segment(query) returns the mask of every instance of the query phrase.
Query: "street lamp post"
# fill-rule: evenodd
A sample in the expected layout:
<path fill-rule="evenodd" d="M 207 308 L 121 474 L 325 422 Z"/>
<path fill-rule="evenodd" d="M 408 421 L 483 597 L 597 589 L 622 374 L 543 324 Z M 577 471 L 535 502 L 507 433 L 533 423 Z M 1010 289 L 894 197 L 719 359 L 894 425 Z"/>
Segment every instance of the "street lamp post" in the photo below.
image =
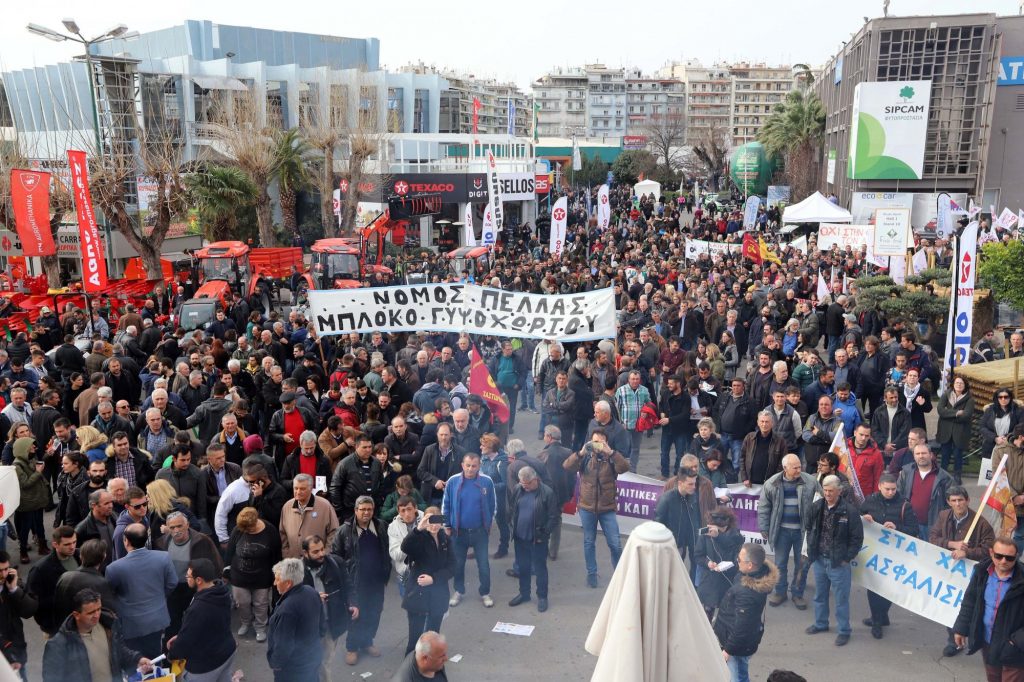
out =
<path fill-rule="evenodd" d="M 62 33 L 34 23 L 29 23 L 25 28 L 31 33 L 55 42 L 71 41 L 81 44 L 85 49 L 85 60 L 88 73 L 90 93 L 90 102 L 92 110 L 95 135 L 96 155 L 101 158 L 104 153 L 96 93 L 95 71 L 91 53 L 92 45 L 119 38 L 127 39 L 137 37 L 138 33 L 134 31 L 128 32 L 127 25 L 119 24 L 97 37 L 90 39 L 84 37 L 76 21 L 71 18 L 66 18 L 61 21 L 68 33 Z M 111 231 L 105 216 L 101 216 L 106 245 L 106 258 L 108 262 L 112 261 L 112 242 Z"/>

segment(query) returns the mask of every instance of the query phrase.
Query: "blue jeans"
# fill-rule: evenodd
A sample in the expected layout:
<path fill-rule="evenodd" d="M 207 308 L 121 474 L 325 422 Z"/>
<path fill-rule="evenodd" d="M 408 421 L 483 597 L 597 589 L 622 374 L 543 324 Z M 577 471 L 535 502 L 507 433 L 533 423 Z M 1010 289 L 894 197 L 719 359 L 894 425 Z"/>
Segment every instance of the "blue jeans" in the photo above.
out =
<path fill-rule="evenodd" d="M 1012 536 L 1017 548 L 1018 554 L 1021 552 L 1024 547 L 1024 517 L 1018 515 L 1017 519 L 1017 523 Z"/>
<path fill-rule="evenodd" d="M 834 363 L 834 356 L 837 349 L 842 338 L 842 334 L 837 336 L 828 336 L 827 347 L 829 365 L 830 364 Z"/>
<path fill-rule="evenodd" d="M 792 596 L 797 597 L 803 597 L 804 586 L 799 579 L 800 569 L 802 559 L 801 555 L 802 547 L 802 533 L 800 529 L 794 529 L 780 528 L 778 536 L 774 546 L 776 563 L 779 573 L 779 579 L 775 587 L 774 592 L 779 595 L 785 596 L 788 588 L 788 566 L 790 552 L 793 556 L 794 583 L 792 587 Z"/>
<path fill-rule="evenodd" d="M 749 673 L 749 666 L 750 656 L 730 656 L 727 663 L 731 676 L 731 682 L 750 682 Z"/>
<path fill-rule="evenodd" d="M 723 433 L 721 436 L 722 445 L 729 454 L 732 465 L 735 472 L 739 473 L 742 453 L 742 447 L 743 437 L 738 438 L 728 434 Z"/>
<path fill-rule="evenodd" d="M 635 430 L 630 431 L 631 441 L 631 445 L 629 454 L 630 468 L 630 472 L 636 473 L 640 454 L 640 449 L 643 437 L 643 433 L 640 432 Z"/>
<path fill-rule="evenodd" d="M 955 444 L 952 440 L 941 444 L 941 468 L 946 469 L 952 456 L 955 472 L 962 472 L 963 466 L 964 450 Z"/>
<path fill-rule="evenodd" d="M 690 439 L 688 435 L 680 433 L 678 434 L 672 434 L 667 427 L 662 427 L 661 442 L 661 475 L 667 478 L 678 470 L 680 461 L 682 456 L 687 450 Z M 670 469 L 669 467 L 670 459 L 670 452 L 674 446 L 676 454 L 674 466 Z"/>
<path fill-rule="evenodd" d="M 839 634 L 850 634 L 851 630 L 849 619 L 850 610 L 849 605 L 849 598 L 851 589 L 852 569 L 848 562 L 836 567 L 829 559 L 819 558 L 813 564 L 816 586 L 814 600 L 815 627 L 826 630 L 829 626 L 829 608 L 830 592 L 834 595 L 836 604 L 836 619 Z"/>
<path fill-rule="evenodd" d="M 454 577 L 454 589 L 461 594 L 466 594 L 465 579 L 465 571 L 468 549 L 473 548 L 478 568 L 480 585 L 479 592 L 481 596 L 490 594 L 491 581 L 488 554 L 488 534 L 481 528 L 474 529 L 463 529 L 452 535 L 456 563 Z"/>
<path fill-rule="evenodd" d="M 517 569 L 519 573 L 519 594 L 527 600 L 531 595 L 531 577 L 536 577 L 536 591 L 538 598 L 546 599 L 548 595 L 548 570 L 547 566 L 548 550 L 548 541 L 538 542 L 531 540 L 523 540 L 517 537 L 514 542 Z"/>
<path fill-rule="evenodd" d="M 527 373 L 525 385 L 520 393 L 520 409 L 535 409 L 535 391 L 532 371 Z"/>
<path fill-rule="evenodd" d="M 597 576 L 596 542 L 597 527 L 599 523 L 610 551 L 612 560 L 613 568 L 617 565 L 622 552 L 621 539 L 615 511 L 609 511 L 598 514 L 582 509 L 578 509 L 584 534 L 584 556 L 588 575 Z"/>
<path fill-rule="evenodd" d="M 495 486 L 495 500 L 496 504 L 495 523 L 497 524 L 499 532 L 499 542 L 498 549 L 507 551 L 509 544 L 511 535 L 508 520 L 508 502 L 505 486 Z"/>

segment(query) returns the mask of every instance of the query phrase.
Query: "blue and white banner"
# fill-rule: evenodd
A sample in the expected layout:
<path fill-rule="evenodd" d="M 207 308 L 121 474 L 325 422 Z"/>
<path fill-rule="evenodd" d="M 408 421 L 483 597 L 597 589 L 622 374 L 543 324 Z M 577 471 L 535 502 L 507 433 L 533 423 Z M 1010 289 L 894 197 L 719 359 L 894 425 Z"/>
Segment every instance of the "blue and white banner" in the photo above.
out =
<path fill-rule="evenodd" d="M 496 233 L 497 229 L 494 218 L 493 209 L 492 204 L 486 204 L 483 216 L 483 222 L 481 240 L 481 245 L 486 246 L 493 246 L 496 242 Z"/>
<path fill-rule="evenodd" d="M 754 229 L 761 200 L 757 195 L 748 197 L 745 204 L 743 224 L 745 230 L 750 230 Z"/>
<path fill-rule="evenodd" d="M 957 617 L 962 600 L 976 562 L 966 559 L 954 559 L 950 551 L 911 536 L 886 528 L 874 522 L 864 522 L 864 539 L 863 548 L 852 563 L 854 581 L 903 608 L 948 627 L 952 626 Z"/>
<path fill-rule="evenodd" d="M 514 101 L 510 96 L 508 99 L 508 110 L 507 133 L 510 136 L 515 136 L 516 132 L 515 127 L 515 122 L 516 106 Z"/>
<path fill-rule="evenodd" d="M 940 389 L 940 394 L 944 394 L 951 382 L 953 368 L 969 364 L 972 336 L 975 279 L 977 262 L 977 248 L 979 224 L 975 221 L 970 223 L 964 230 L 960 239 L 958 252 L 958 261 L 953 271 L 950 314 L 947 323 L 947 331 L 946 352 Z M 955 319 L 953 319 L 953 303 L 955 299 Z"/>

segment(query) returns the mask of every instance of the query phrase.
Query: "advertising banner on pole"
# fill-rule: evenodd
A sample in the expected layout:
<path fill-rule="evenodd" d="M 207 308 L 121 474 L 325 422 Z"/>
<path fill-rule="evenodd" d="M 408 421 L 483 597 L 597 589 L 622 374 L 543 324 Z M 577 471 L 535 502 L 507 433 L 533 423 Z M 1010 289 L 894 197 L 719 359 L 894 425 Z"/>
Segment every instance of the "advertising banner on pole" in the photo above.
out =
<path fill-rule="evenodd" d="M 880 208 L 875 210 L 875 218 L 873 251 L 876 256 L 897 256 L 905 254 L 909 237 L 911 210 L 904 208 Z"/>
<path fill-rule="evenodd" d="M 857 85 L 854 92 L 853 111 L 848 164 L 848 177 L 852 179 L 896 179 L 913 180 L 922 178 L 932 81 L 888 81 L 884 82 L 864 82 Z"/>
<path fill-rule="evenodd" d="M 954 559 L 948 550 L 873 522 L 864 522 L 864 546 L 852 564 L 854 581 L 903 608 L 948 627 L 952 626 L 958 615 L 963 597 L 976 562 L 966 559 Z"/>
<path fill-rule="evenodd" d="M 493 246 L 496 242 L 496 227 L 493 215 L 493 205 L 487 204 L 484 209 L 481 239 L 481 245 L 486 246 Z"/>
<path fill-rule="evenodd" d="M 474 229 L 472 204 L 467 203 L 465 209 L 463 222 L 464 238 L 463 246 L 476 246 L 475 230 Z"/>
<path fill-rule="evenodd" d="M 944 394 L 952 379 L 952 369 L 969 363 L 972 340 L 975 274 L 977 261 L 978 221 L 970 223 L 964 230 L 960 239 L 957 266 L 953 272 L 953 293 L 951 298 L 955 298 L 955 319 L 948 323 L 946 352 L 940 390 L 940 394 Z"/>
<path fill-rule="evenodd" d="M 611 210 L 609 200 L 609 189 L 607 184 L 603 184 L 599 187 L 598 196 L 598 227 L 601 231 L 608 229 L 610 222 Z"/>
<path fill-rule="evenodd" d="M 749 230 L 754 229 L 761 200 L 759 196 L 751 196 L 746 199 L 744 210 L 744 222 L 743 220 L 744 229 Z"/>
<path fill-rule="evenodd" d="M 503 217 L 503 203 L 501 191 L 501 186 L 499 181 L 495 157 L 492 151 L 488 149 L 487 162 L 487 174 L 488 202 L 490 206 L 495 227 L 497 231 L 502 231 L 504 222 Z"/>
<path fill-rule="evenodd" d="M 568 214 L 567 211 L 567 197 L 561 197 L 556 201 L 552 210 L 551 217 L 550 235 L 549 244 L 549 251 L 552 256 L 556 258 L 560 258 L 564 247 L 566 235 Z"/>
<path fill-rule="evenodd" d="M 106 263 L 102 245 L 100 241 L 88 183 L 88 171 L 85 151 L 67 150 L 72 186 L 72 194 L 78 218 L 82 258 L 84 290 L 89 293 L 95 293 L 104 290 L 108 283 Z"/>
<path fill-rule="evenodd" d="M 49 221 L 49 192 L 51 177 L 49 173 L 24 170 L 11 169 L 10 186 L 11 202 L 14 213 L 17 233 L 22 244 L 23 256 L 44 256 L 56 254 L 56 249 Z"/>
<path fill-rule="evenodd" d="M 309 316 L 317 327 L 318 334 L 323 336 L 349 333 L 417 331 L 431 330 L 454 332 L 472 331 L 473 333 L 506 337 L 551 338 L 564 341 L 579 341 L 614 337 L 616 333 L 616 310 L 613 290 L 609 288 L 575 294 L 545 296 L 456 283 L 337 290 L 314 290 L 309 292 Z"/>

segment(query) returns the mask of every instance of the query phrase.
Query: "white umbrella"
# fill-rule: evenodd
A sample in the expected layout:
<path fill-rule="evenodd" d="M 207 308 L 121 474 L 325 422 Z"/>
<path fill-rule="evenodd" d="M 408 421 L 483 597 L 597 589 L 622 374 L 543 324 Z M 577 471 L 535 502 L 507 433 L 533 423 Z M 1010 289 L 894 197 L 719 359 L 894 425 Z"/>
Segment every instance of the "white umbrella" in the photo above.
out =
<path fill-rule="evenodd" d="M 667 681 L 728 682 L 730 675 L 717 640 L 678 552 L 673 535 L 663 524 L 645 521 L 632 532 L 602 602 L 585 644 L 586 651 L 599 657 L 591 682 L 662 682 Z"/>

